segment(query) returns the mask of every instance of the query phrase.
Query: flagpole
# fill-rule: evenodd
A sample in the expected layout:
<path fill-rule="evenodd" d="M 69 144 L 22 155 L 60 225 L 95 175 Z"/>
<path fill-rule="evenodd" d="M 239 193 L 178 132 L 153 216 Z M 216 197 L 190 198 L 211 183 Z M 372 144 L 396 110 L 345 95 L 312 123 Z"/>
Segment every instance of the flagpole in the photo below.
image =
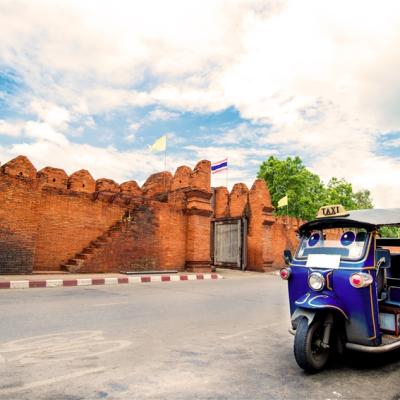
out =
<path fill-rule="evenodd" d="M 164 192 L 166 192 L 166 178 L 165 174 L 166 176 L 167 166 L 167 144 L 165 144 L 164 155 Z"/>
<path fill-rule="evenodd" d="M 287 229 L 289 229 L 289 205 L 288 196 L 286 193 L 287 201 Z"/>

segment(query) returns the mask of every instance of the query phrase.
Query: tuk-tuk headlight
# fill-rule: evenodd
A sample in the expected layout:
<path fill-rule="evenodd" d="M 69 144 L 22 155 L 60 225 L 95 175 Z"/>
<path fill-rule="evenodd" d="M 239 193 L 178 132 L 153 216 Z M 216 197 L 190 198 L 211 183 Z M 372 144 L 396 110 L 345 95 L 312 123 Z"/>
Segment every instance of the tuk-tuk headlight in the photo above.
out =
<path fill-rule="evenodd" d="M 311 289 L 318 291 L 322 290 L 324 288 L 325 282 L 323 275 L 317 272 L 314 272 L 310 274 L 308 278 L 308 283 Z"/>

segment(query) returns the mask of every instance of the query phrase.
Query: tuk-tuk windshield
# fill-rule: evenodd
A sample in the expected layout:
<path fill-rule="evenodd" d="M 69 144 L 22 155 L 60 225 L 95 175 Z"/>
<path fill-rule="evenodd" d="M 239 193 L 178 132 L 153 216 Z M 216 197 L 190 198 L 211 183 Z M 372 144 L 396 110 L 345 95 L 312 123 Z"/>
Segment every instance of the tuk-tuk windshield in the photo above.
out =
<path fill-rule="evenodd" d="M 306 258 L 311 254 L 319 254 L 340 255 L 340 259 L 357 260 L 363 257 L 368 237 L 368 234 L 366 230 L 362 228 L 329 228 L 331 229 L 316 230 L 308 233 L 302 237 L 297 253 L 297 258 Z"/>

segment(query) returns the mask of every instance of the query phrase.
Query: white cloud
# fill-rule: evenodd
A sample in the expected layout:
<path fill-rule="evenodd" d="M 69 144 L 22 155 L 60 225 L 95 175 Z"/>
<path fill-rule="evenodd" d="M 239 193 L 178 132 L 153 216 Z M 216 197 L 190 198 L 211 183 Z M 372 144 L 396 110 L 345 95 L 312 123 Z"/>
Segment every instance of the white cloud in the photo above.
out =
<path fill-rule="evenodd" d="M 377 155 L 380 135 L 400 128 L 398 108 L 400 97 L 400 54 L 396 51 L 400 43 L 400 3 L 396 0 L 373 1 L 363 0 L 322 2 L 318 0 L 258 1 L 148 1 L 144 2 L 79 0 L 52 2 L 47 0 L 0 3 L 0 63 L 12 67 L 30 90 L 16 96 L 15 103 L 25 108 L 30 105 L 38 120 L 24 127 L 19 124 L 11 128 L 8 121 L 0 122 L 0 134 L 12 136 L 28 135 L 41 150 L 64 143 L 71 121 L 98 113 L 152 105 L 157 107 L 147 121 L 175 119 L 181 111 L 214 112 L 233 106 L 252 123 L 240 125 L 220 137 L 220 147 L 191 148 L 199 157 L 214 158 L 224 157 L 225 145 L 237 145 L 234 139 L 247 140 L 251 149 L 228 150 L 233 162 L 244 172 L 248 159 L 255 160 L 265 152 L 261 146 L 278 146 L 281 151 L 300 154 L 312 169 L 326 178 L 336 175 L 372 190 L 377 205 L 399 205 L 400 191 L 393 183 L 399 180 L 400 160 Z M 127 136 L 134 135 L 139 128 L 134 126 Z M 99 154 L 100 150 L 89 146 L 87 150 Z M 116 150 L 106 150 L 117 160 Z M 268 129 L 255 124 L 268 124 Z"/>
<path fill-rule="evenodd" d="M 137 132 L 140 128 L 141 127 L 141 123 L 137 122 L 133 123 L 132 122 L 129 126 L 129 130 L 133 132 Z"/>
<path fill-rule="evenodd" d="M 21 135 L 23 131 L 24 123 L 19 121 L 9 122 L 8 122 L 4 120 L 0 120 L 0 135 L 17 137 Z"/>
<path fill-rule="evenodd" d="M 263 138 L 269 134 L 269 128 L 264 126 L 260 126 L 254 125 L 247 123 L 240 123 L 240 124 L 226 130 L 220 133 L 208 136 L 207 138 L 217 144 L 222 145 L 230 145 L 237 144 L 245 142 L 255 144 L 263 142 Z"/>
<path fill-rule="evenodd" d="M 46 123 L 40 123 L 32 121 L 28 121 L 25 125 L 24 129 L 26 136 L 35 140 L 38 142 L 47 142 L 54 143 L 58 145 L 66 145 L 68 142 L 65 136 L 61 133 L 55 131 L 53 127 Z"/>
<path fill-rule="evenodd" d="M 67 127 L 70 120 L 70 113 L 66 108 L 62 107 L 46 102 L 35 100 L 30 103 L 30 111 L 36 115 L 41 120 L 45 123 L 53 127 L 60 129 L 64 129 Z"/>
<path fill-rule="evenodd" d="M 160 109 L 156 109 L 152 111 L 147 115 L 147 119 L 150 121 L 166 121 L 175 119 L 179 117 L 179 113 L 175 112 L 168 111 Z"/>

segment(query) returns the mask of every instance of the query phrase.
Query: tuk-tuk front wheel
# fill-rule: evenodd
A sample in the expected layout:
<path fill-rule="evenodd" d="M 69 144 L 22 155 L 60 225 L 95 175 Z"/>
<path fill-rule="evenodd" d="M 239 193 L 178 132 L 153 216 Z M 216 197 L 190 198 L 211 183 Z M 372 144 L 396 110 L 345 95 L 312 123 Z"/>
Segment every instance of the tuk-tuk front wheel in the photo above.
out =
<path fill-rule="evenodd" d="M 297 364 L 303 369 L 308 372 L 316 372 L 323 369 L 327 363 L 330 355 L 330 348 L 322 345 L 324 334 L 324 326 L 323 321 L 316 319 L 309 326 L 307 318 L 302 318 L 299 322 L 297 326 L 294 343 L 294 353 Z"/>

